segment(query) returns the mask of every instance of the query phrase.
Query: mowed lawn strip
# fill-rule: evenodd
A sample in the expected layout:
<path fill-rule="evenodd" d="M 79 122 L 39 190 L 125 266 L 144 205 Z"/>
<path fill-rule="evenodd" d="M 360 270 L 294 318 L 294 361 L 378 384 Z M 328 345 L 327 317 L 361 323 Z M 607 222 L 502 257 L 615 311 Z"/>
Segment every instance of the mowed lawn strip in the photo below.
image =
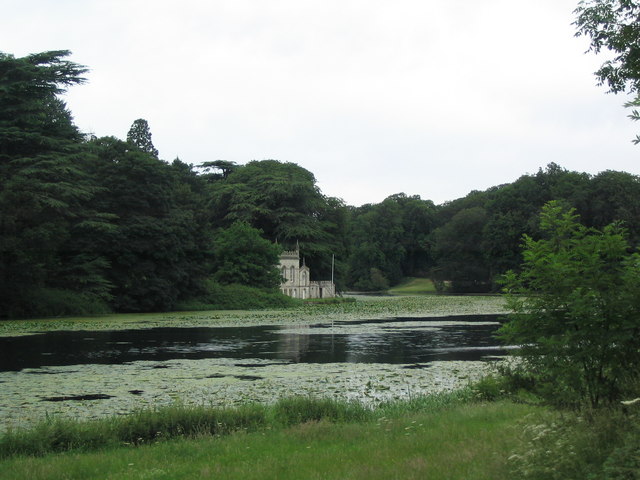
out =
<path fill-rule="evenodd" d="M 0 479 L 195 479 L 199 478 L 232 479 L 426 479 L 486 479 L 497 480 L 510 478 L 506 459 L 517 440 L 523 418 L 540 408 L 504 401 L 484 404 L 466 404 L 427 413 L 410 413 L 358 423 L 309 422 L 287 428 L 277 428 L 251 433 L 240 433 L 218 438 L 178 439 L 146 446 L 105 449 L 90 453 L 70 453 L 48 455 L 40 458 L 18 457 L 0 462 Z"/>
<path fill-rule="evenodd" d="M 389 289 L 388 293 L 395 295 L 410 295 L 431 294 L 436 293 L 436 287 L 431 279 L 410 277 L 398 285 Z"/>

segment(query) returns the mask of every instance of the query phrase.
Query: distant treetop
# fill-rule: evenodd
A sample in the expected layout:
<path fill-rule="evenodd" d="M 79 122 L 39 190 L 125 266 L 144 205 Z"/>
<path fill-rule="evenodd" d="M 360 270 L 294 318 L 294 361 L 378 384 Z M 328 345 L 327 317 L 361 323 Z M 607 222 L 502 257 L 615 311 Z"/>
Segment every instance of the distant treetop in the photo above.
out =
<path fill-rule="evenodd" d="M 149 128 L 148 123 L 145 119 L 136 119 L 133 123 L 127 135 L 127 142 L 128 142 L 134 145 L 140 150 L 151 155 L 157 159 L 159 153 L 153 144 L 151 139 L 152 135 Z"/>

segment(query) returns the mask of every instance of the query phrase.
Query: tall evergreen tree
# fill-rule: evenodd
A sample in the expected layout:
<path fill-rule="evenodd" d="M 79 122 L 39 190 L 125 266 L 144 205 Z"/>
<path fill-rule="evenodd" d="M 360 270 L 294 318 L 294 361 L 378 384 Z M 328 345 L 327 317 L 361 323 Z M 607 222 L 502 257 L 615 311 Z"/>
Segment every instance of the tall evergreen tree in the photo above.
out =
<path fill-rule="evenodd" d="M 109 227 L 104 217 L 85 206 L 97 191 L 85 171 L 87 156 L 80 133 L 73 123 L 64 103 L 57 97 L 69 86 L 83 83 L 84 67 L 64 59 L 70 51 L 50 51 L 19 58 L 0 52 L 0 193 L 0 315 L 19 315 L 67 313 L 62 291 L 75 291 L 86 299 L 101 300 L 108 298 L 109 285 L 102 274 L 106 265 L 103 259 L 91 250 L 80 251 L 85 247 L 78 240 L 89 232 Z"/>
<path fill-rule="evenodd" d="M 127 142 L 128 142 L 134 145 L 141 151 L 151 155 L 157 159 L 159 153 L 153 144 L 152 137 L 148 123 L 145 119 L 136 119 L 133 123 L 127 135 Z"/>

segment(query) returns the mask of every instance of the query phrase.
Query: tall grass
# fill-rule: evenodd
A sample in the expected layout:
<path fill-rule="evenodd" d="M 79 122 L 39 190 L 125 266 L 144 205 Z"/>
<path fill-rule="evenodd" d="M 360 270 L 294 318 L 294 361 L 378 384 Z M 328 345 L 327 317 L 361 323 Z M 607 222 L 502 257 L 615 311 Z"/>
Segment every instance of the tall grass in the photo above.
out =
<path fill-rule="evenodd" d="M 468 402 L 472 399 L 468 390 L 453 393 L 419 397 L 406 401 L 387 402 L 374 410 L 359 403 L 325 398 L 301 397 L 285 398 L 272 405 L 253 404 L 232 408 L 221 408 L 179 405 L 138 411 L 128 415 L 89 421 L 54 418 L 48 419 L 29 429 L 11 430 L 0 436 L 0 459 L 18 455 L 40 455 L 69 451 L 89 451 L 102 448 L 126 445 L 141 445 L 177 438 L 207 436 L 221 436 L 241 431 L 250 432 L 271 428 L 276 429 L 309 422 L 325 421 L 339 423 L 372 421 L 377 418 L 401 415 L 412 412 L 432 412 Z"/>
<path fill-rule="evenodd" d="M 372 410 L 365 407 L 361 403 L 339 401 L 332 399 L 318 399 L 310 397 L 292 397 L 294 398 L 283 399 L 276 403 L 272 409 L 274 422 L 284 426 L 288 426 L 313 421 L 327 420 L 334 422 L 359 422 L 371 420 L 373 416 Z"/>
<path fill-rule="evenodd" d="M 640 424 L 635 405 L 626 410 L 604 410 L 588 412 L 560 411 L 512 401 L 495 394 L 503 391 L 504 384 L 494 378 L 459 391 L 384 403 L 372 410 L 356 402 L 300 397 L 283 399 L 271 406 L 251 405 L 230 409 L 177 406 L 136 412 L 132 415 L 92 421 L 50 419 L 32 429 L 11 431 L 0 437 L 0 478 L 244 478 L 300 479 L 305 478 L 396 478 L 564 480 L 640 480 Z"/>
<path fill-rule="evenodd" d="M 70 419 L 48 419 L 29 429 L 11 430 L 0 437 L 0 459 L 17 455 L 40 455 L 68 451 L 86 451 L 122 445 L 137 445 L 181 437 L 193 437 L 205 435 L 219 436 L 238 431 L 254 431 L 264 427 L 267 421 L 267 407 L 256 404 L 230 409 L 200 407 L 172 406 L 156 409 L 142 410 L 129 415 L 90 421 L 81 421 Z"/>
<path fill-rule="evenodd" d="M 23 479 L 38 480 L 99 478 L 104 479 L 184 479 L 203 478 L 257 480 L 294 480 L 325 478 L 377 479 L 500 480 L 512 479 L 506 460 L 508 449 L 518 435 L 517 422 L 536 408 L 502 401 L 490 403 L 461 403 L 449 406 L 443 411 L 422 412 L 418 411 L 389 416 L 377 410 L 365 415 L 368 421 L 307 421 L 286 426 L 267 423 L 266 428 L 247 433 L 243 430 L 224 437 L 201 436 L 193 439 L 182 438 L 129 448 L 100 449 L 96 452 L 50 455 L 41 458 L 20 456 L 4 460 L 0 465 L 0 479 Z M 282 403 L 279 408 L 285 409 L 283 423 L 297 420 L 295 413 L 306 405 L 336 418 L 351 416 L 330 403 L 313 404 L 313 400 L 302 399 Z M 275 422 L 275 410 L 266 415 Z M 417 400 L 411 404 L 419 408 Z"/>

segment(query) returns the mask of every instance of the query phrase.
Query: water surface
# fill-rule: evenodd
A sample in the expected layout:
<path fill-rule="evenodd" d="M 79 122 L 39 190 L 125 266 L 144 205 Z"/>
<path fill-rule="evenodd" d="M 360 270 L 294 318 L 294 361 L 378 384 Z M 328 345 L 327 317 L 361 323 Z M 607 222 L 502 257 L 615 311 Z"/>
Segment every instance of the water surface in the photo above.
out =
<path fill-rule="evenodd" d="M 487 356 L 502 355 L 506 352 L 494 337 L 500 316 L 495 315 L 460 316 L 351 321 L 299 326 L 206 327 L 190 328 L 161 328 L 102 331 L 54 331 L 25 336 L 0 338 L 0 371 L 19 371 L 26 368 L 88 364 L 122 364 L 139 361 L 165 361 L 179 359 L 209 359 L 213 358 L 270 360 L 287 363 L 359 363 L 420 364 L 445 360 L 458 361 L 462 360 L 477 361 Z"/>

